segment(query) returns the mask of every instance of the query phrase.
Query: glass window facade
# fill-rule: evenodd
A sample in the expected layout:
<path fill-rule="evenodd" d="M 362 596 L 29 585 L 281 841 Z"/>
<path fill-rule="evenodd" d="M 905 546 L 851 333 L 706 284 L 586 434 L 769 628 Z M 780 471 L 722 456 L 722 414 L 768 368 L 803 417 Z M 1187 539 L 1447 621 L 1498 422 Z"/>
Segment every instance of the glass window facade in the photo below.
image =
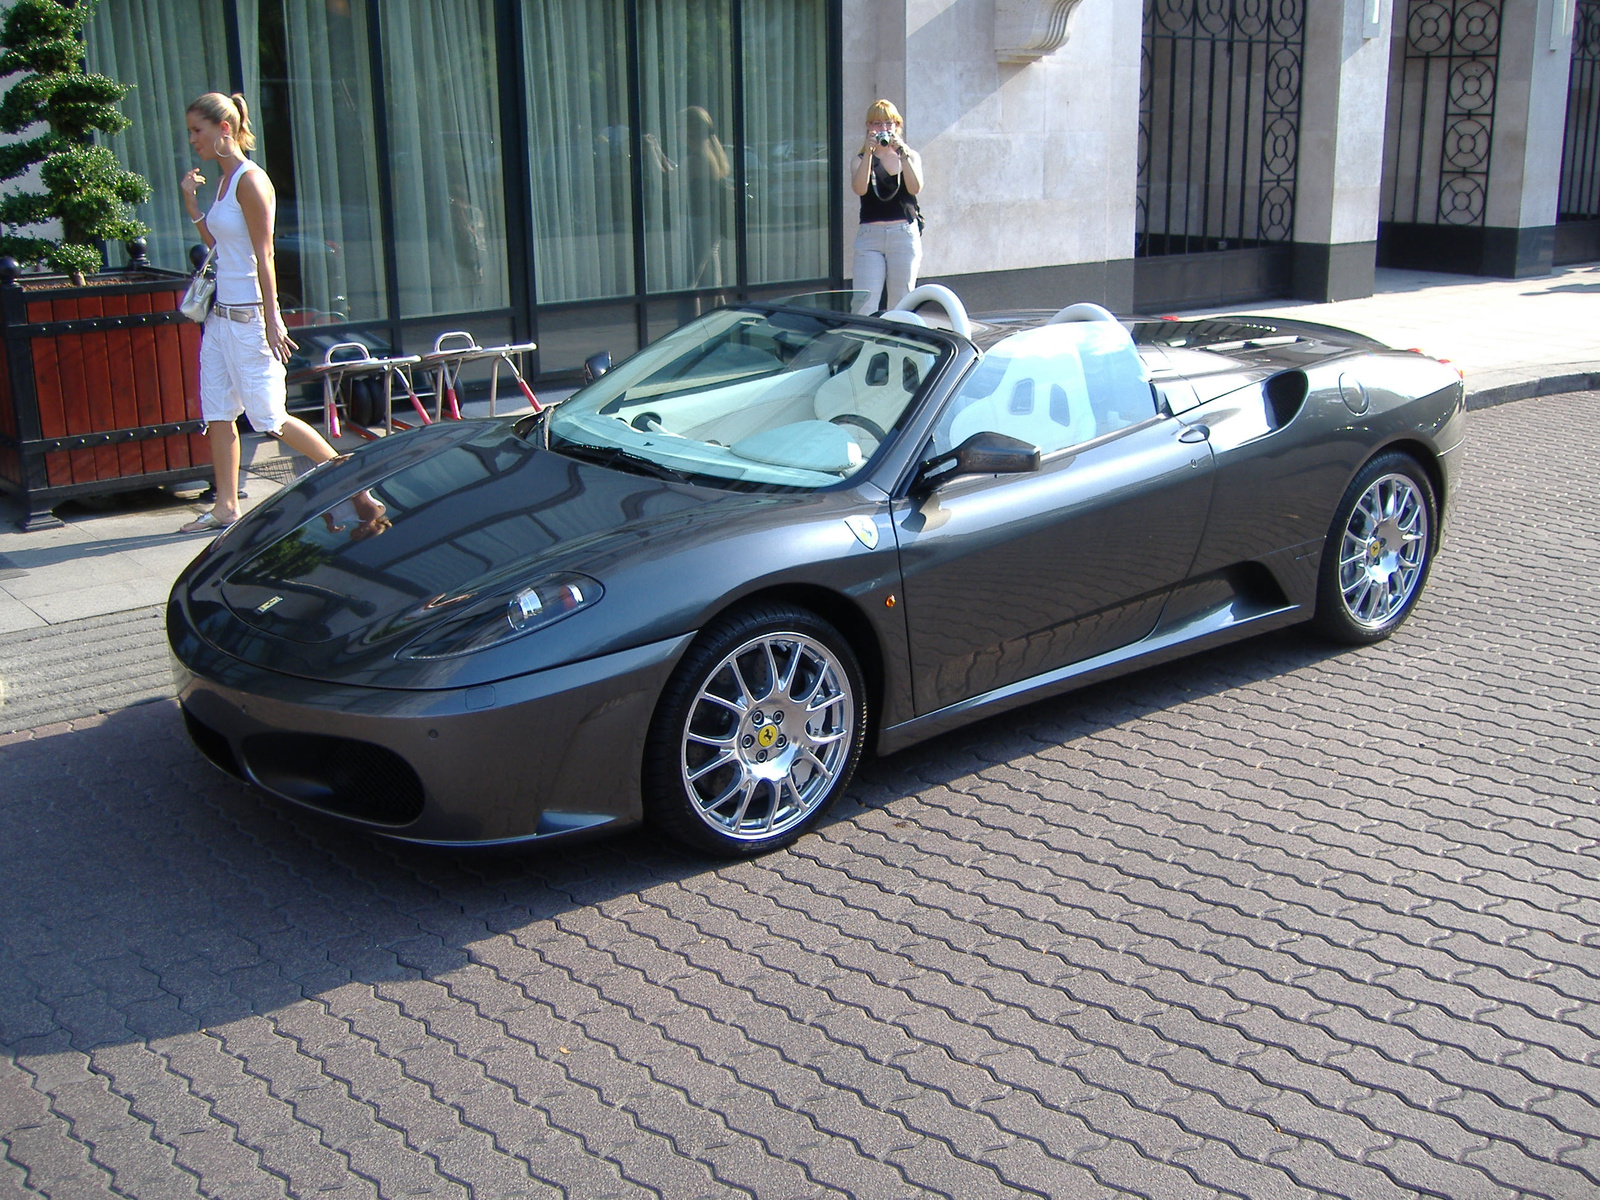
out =
<path fill-rule="evenodd" d="M 504 170 L 505 151 L 501 135 L 497 73 L 484 68 L 495 60 L 495 14 L 490 0 L 384 0 L 382 32 L 388 171 L 394 211 L 394 240 L 400 308 L 402 317 L 501 309 L 510 305 Z"/>
<path fill-rule="evenodd" d="M 544 304 L 632 295 L 635 288 L 629 97 L 628 40 L 623 0 L 546 0 L 524 4 L 525 108 L 539 303 Z"/>
<path fill-rule="evenodd" d="M 283 305 L 293 325 L 324 327 L 320 341 L 354 328 L 415 353 L 442 327 L 541 342 L 540 373 L 570 372 L 597 349 L 623 354 L 723 300 L 840 285 L 837 44 L 840 0 L 119 0 L 99 6 L 87 39 L 91 68 L 137 86 L 124 104 L 135 125 L 110 143 L 126 165 L 150 178 L 155 194 L 138 215 L 151 226 L 150 257 L 157 265 L 185 270 L 193 233 L 183 213 L 176 180 L 192 164 L 182 123 L 187 102 L 208 89 L 245 94 L 259 142 L 254 155 L 272 177 L 278 196 L 277 264 Z"/>
<path fill-rule="evenodd" d="M 390 312 L 379 206 L 378 160 L 371 130 L 374 93 L 368 43 L 369 6 L 361 0 L 312 5 L 298 0 L 260 0 L 238 8 L 256 21 L 250 32 L 258 48 L 259 90 L 254 119 L 261 142 L 255 155 L 272 177 L 278 198 L 276 250 L 282 308 L 299 325 L 381 320 Z"/>

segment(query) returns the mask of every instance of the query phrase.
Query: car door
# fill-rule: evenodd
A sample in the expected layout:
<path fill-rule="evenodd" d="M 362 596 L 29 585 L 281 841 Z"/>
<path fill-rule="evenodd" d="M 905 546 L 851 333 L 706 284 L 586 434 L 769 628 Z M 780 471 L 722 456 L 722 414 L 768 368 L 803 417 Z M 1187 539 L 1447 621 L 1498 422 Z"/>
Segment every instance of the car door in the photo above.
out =
<path fill-rule="evenodd" d="M 920 715 L 1136 641 L 1153 630 L 1170 589 L 1187 577 L 1205 529 L 1214 465 L 1203 435 L 1158 410 L 1129 341 L 1121 379 L 1110 378 L 1092 353 L 1064 354 L 1057 335 L 991 351 L 957 391 L 937 424 L 924 458 L 947 451 L 980 429 L 1004 433 L 1041 447 L 1041 469 L 1029 474 L 954 479 L 926 495 L 908 494 L 894 504 L 916 704 Z"/>

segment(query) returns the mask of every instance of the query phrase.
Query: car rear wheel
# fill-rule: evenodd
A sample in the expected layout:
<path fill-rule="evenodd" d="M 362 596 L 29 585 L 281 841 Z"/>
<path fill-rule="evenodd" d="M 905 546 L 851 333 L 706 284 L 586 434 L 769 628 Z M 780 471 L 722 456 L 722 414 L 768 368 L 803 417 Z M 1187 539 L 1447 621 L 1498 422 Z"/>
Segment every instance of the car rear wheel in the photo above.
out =
<path fill-rule="evenodd" d="M 644 780 L 647 818 L 660 829 L 691 847 L 724 855 L 752 856 L 788 844 L 816 824 L 848 784 L 859 759 L 868 717 L 861 671 L 849 644 L 833 627 L 812 613 L 788 606 L 764 605 L 737 611 L 717 620 L 694 642 L 663 691 L 646 744 Z"/>
<path fill-rule="evenodd" d="M 1328 638 L 1351 644 L 1368 644 L 1387 638 L 1408 616 L 1425 584 L 1436 543 L 1436 500 L 1428 474 L 1407 454 L 1389 453 L 1372 460 L 1353 480 L 1339 505 L 1326 542 L 1319 573 L 1317 610 L 1313 625 Z"/>

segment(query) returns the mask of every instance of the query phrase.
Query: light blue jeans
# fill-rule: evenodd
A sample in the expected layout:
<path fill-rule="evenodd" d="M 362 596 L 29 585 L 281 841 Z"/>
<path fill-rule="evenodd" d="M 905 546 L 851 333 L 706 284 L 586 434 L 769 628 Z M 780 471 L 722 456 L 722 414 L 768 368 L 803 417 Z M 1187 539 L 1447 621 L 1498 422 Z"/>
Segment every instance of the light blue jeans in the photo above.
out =
<path fill-rule="evenodd" d="M 855 239 L 852 276 L 854 289 L 865 291 L 866 297 L 858 301 L 855 312 L 864 314 L 878 311 L 880 294 L 887 282 L 887 297 L 883 307 L 889 309 L 915 287 L 922 254 L 921 233 L 914 222 L 877 222 L 860 225 Z"/>

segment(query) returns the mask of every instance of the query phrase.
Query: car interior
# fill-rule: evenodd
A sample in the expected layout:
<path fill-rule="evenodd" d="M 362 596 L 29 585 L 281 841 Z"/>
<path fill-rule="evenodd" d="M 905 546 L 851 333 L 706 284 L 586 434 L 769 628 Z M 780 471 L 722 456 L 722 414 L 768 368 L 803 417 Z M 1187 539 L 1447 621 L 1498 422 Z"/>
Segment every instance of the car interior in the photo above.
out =
<path fill-rule="evenodd" d="M 734 310 L 664 338 L 653 358 L 644 355 L 606 379 L 613 393 L 591 411 L 629 427 L 623 442 L 676 460 L 704 458 L 708 447 L 725 467 L 747 464 L 843 477 L 858 469 L 902 420 L 945 351 L 907 330 L 907 335 L 781 312 L 765 314 Z M 1047 456 L 1155 417 L 1157 410 L 1148 372 L 1125 326 L 1096 305 L 1065 308 L 1043 326 L 1023 329 L 992 345 L 950 401 L 934 432 L 933 453 L 945 453 L 975 433 L 993 431 L 1036 446 Z M 918 289 L 885 317 L 911 328 L 928 324 L 913 308 L 937 301 L 953 329 L 971 328 L 958 299 L 937 285 Z M 562 406 L 574 414 L 585 405 Z"/>

